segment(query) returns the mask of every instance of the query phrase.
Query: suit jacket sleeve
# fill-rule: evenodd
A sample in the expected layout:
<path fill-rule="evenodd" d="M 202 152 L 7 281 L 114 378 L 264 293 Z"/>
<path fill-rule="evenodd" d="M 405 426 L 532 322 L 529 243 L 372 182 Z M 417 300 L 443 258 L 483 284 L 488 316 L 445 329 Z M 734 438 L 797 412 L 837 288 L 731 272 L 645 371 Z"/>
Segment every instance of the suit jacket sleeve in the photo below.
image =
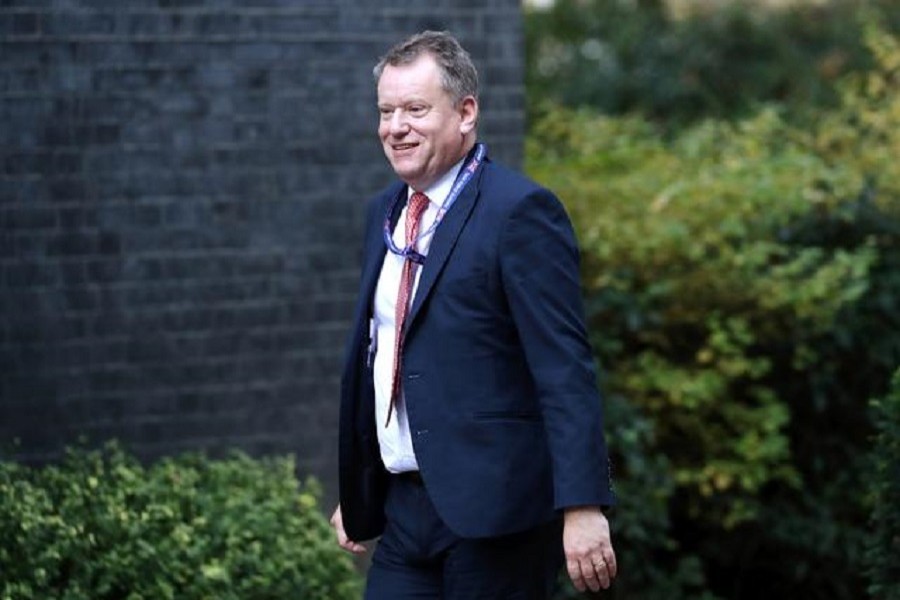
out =
<path fill-rule="evenodd" d="M 520 200 L 508 215 L 500 237 L 500 257 L 502 282 L 537 392 L 551 455 L 554 486 L 554 504 L 557 510 L 572 506 L 609 505 L 614 503 L 610 479 L 608 453 L 604 442 L 601 403 L 597 389 L 594 362 L 585 326 L 581 296 L 578 249 L 573 230 L 565 210 L 555 196 L 545 189 L 539 189 Z"/>

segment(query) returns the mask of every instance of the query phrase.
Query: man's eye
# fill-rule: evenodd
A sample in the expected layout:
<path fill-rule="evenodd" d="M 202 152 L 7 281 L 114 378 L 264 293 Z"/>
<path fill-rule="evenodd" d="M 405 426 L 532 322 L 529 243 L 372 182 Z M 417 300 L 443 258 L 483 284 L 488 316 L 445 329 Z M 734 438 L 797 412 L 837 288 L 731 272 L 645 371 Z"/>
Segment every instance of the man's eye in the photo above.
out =
<path fill-rule="evenodd" d="M 412 115 L 419 115 L 424 114 L 427 110 L 425 106 L 421 105 L 411 105 L 408 110 Z"/>

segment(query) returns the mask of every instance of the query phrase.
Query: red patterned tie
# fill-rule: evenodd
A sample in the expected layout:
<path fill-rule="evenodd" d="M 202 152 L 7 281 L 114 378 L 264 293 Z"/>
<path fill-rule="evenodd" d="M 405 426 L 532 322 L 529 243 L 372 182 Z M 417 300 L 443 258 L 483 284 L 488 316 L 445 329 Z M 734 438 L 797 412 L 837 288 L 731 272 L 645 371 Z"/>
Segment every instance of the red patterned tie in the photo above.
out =
<path fill-rule="evenodd" d="M 418 265 L 407 257 L 404 262 L 395 309 L 395 336 L 394 367 L 391 394 L 388 413 L 385 427 L 389 425 L 394 406 L 398 399 L 400 390 L 399 379 L 403 337 L 403 329 L 408 311 L 416 270 Z M 406 240 L 406 247 L 413 246 L 414 251 L 419 228 L 419 222 L 422 214 L 429 204 L 428 196 L 416 191 L 410 198 L 408 205 L 405 224 Z"/>

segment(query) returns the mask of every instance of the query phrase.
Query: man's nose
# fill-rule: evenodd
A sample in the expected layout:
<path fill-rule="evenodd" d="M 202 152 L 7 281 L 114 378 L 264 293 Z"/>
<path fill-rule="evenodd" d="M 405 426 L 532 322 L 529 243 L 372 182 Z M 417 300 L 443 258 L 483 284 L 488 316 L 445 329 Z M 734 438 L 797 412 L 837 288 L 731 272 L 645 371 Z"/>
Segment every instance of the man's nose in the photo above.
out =
<path fill-rule="evenodd" d="M 394 110 L 390 117 L 389 126 L 389 130 L 392 135 L 401 135 L 407 133 L 409 128 L 407 119 L 403 110 Z"/>

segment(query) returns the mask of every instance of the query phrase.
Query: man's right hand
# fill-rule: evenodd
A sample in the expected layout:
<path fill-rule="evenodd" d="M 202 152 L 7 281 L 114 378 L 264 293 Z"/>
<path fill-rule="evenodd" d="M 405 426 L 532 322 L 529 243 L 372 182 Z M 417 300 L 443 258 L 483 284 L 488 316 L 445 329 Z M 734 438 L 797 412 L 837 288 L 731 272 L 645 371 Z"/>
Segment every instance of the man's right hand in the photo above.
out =
<path fill-rule="evenodd" d="M 339 504 L 331 517 L 330 522 L 336 533 L 339 545 L 345 550 L 354 554 L 362 554 L 366 552 L 366 548 L 361 544 L 355 542 L 349 539 L 346 533 L 343 525 L 341 509 Z"/>

